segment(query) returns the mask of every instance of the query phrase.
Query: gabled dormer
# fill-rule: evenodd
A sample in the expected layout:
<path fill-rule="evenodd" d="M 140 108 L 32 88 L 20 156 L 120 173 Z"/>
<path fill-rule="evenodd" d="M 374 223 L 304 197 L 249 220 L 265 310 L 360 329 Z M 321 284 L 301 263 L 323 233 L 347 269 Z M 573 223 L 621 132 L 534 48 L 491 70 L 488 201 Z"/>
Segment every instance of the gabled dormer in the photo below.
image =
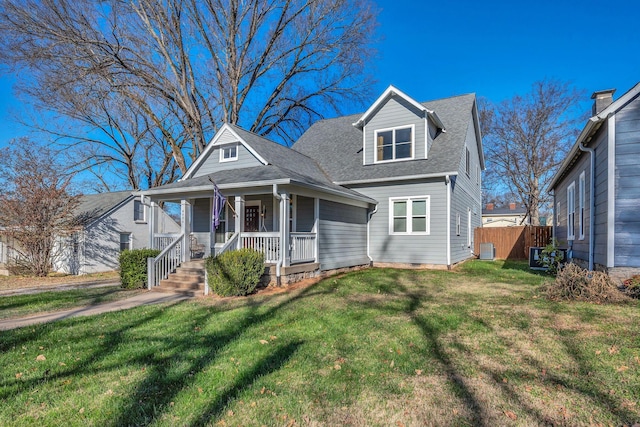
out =
<path fill-rule="evenodd" d="M 385 91 L 353 125 L 362 130 L 363 138 L 363 164 L 367 165 L 400 162 L 421 159 L 427 159 L 433 140 L 438 133 L 445 131 L 443 123 L 434 111 L 428 109 L 393 86 L 389 86 Z"/>
<path fill-rule="evenodd" d="M 193 178 L 224 170 L 244 168 L 265 165 L 269 164 L 245 139 L 240 136 L 241 129 L 225 123 L 218 131 L 212 140 L 187 171 L 182 179 Z"/>

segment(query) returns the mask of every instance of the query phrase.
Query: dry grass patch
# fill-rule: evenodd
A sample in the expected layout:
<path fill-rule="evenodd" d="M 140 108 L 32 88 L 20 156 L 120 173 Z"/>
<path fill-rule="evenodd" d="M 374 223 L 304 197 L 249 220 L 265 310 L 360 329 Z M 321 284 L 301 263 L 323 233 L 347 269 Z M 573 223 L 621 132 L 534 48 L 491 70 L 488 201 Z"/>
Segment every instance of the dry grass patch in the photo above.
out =
<path fill-rule="evenodd" d="M 120 281 L 119 274 L 116 270 L 111 272 L 99 273 L 84 275 L 71 275 L 53 274 L 46 277 L 24 276 L 0 276 L 0 291 L 5 290 L 9 290 L 29 288 L 41 288 L 45 289 L 68 284 L 75 284 L 90 283 L 98 281 Z"/>

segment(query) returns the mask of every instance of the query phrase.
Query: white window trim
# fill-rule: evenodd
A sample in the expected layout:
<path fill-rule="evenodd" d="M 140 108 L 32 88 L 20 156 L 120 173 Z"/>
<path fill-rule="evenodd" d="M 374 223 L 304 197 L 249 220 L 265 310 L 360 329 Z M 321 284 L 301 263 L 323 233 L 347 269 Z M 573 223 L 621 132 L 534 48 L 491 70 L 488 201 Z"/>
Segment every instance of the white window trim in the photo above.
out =
<path fill-rule="evenodd" d="M 561 219 L 561 203 L 558 201 L 556 204 L 556 222 L 555 226 L 560 225 Z"/>
<path fill-rule="evenodd" d="M 238 144 L 236 143 L 232 143 L 230 144 L 220 145 L 220 157 L 219 161 L 220 163 L 236 161 L 238 160 Z M 235 157 L 226 158 L 225 160 L 224 155 L 225 148 L 226 149 L 233 148 L 234 146 L 236 149 L 236 153 Z"/>
<path fill-rule="evenodd" d="M 130 232 L 123 231 L 119 232 L 119 237 L 120 243 L 119 241 L 120 248 L 120 252 L 123 250 L 121 244 L 122 246 L 122 235 L 124 234 L 128 234 L 129 237 L 128 242 L 128 250 L 132 250 L 133 248 L 133 233 L 131 232 Z"/>
<path fill-rule="evenodd" d="M 461 235 L 461 222 L 460 213 L 457 213 L 456 216 L 456 235 L 459 236 Z"/>
<path fill-rule="evenodd" d="M 134 203 L 133 208 L 134 212 L 133 217 L 134 215 L 134 222 L 137 224 L 144 224 L 148 221 L 146 221 L 147 215 L 147 206 L 144 205 L 141 200 L 135 200 L 134 198 Z M 135 205 L 136 207 L 136 202 L 140 203 L 142 207 L 142 219 L 135 219 L 136 212 Z"/>
<path fill-rule="evenodd" d="M 399 162 L 403 161 L 412 160 L 415 158 L 415 142 L 416 144 L 415 125 L 410 123 L 409 125 L 405 125 L 388 128 L 378 129 L 374 130 L 374 143 L 373 147 L 374 151 L 374 163 L 376 164 L 380 163 Z M 399 159 L 395 159 L 395 130 L 405 128 L 411 128 L 411 157 Z M 378 160 L 377 135 L 382 132 L 386 132 L 388 131 L 392 131 L 393 139 L 393 159 L 387 160 Z"/>
<path fill-rule="evenodd" d="M 575 240 L 575 180 L 567 188 L 567 240 Z"/>
<path fill-rule="evenodd" d="M 471 158 L 470 151 L 468 147 L 465 147 L 465 169 L 466 174 L 470 179 L 472 167 L 471 166 Z"/>
<path fill-rule="evenodd" d="M 578 224 L 579 236 L 579 240 L 584 240 L 585 236 L 584 232 L 585 226 L 584 220 L 586 191 L 585 186 L 586 188 L 585 170 L 579 175 L 579 204 L 578 208 L 579 210 L 578 215 L 579 219 Z"/>
<path fill-rule="evenodd" d="M 417 196 L 397 197 L 389 198 L 389 235 L 430 235 L 430 195 L 423 195 L 421 196 Z M 426 200 L 426 231 L 422 232 L 412 232 L 412 223 L 411 219 L 413 218 L 412 211 L 412 204 L 411 202 L 417 200 Z M 407 202 L 407 232 L 394 232 L 393 226 L 394 224 L 394 214 L 393 203 L 399 201 L 403 201 Z"/>
<path fill-rule="evenodd" d="M 468 218 L 467 231 L 468 234 L 467 239 L 467 244 L 468 248 L 471 248 L 472 244 L 472 230 L 473 232 L 471 225 L 471 210 L 472 209 L 468 208 L 468 213 L 467 220 Z"/>

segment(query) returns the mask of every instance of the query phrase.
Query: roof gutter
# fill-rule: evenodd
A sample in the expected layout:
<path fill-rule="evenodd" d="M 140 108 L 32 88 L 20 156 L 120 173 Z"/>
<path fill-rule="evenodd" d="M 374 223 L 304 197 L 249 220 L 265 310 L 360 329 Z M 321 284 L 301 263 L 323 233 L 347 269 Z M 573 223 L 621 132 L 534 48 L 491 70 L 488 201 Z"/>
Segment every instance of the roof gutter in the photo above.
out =
<path fill-rule="evenodd" d="M 450 172 L 415 175 L 393 177 L 379 178 L 359 180 L 349 181 L 345 181 L 335 182 L 335 184 L 340 185 L 345 185 L 364 184 L 380 182 L 401 181 L 418 179 L 447 177 L 459 175 L 457 171 L 452 171 Z"/>
<path fill-rule="evenodd" d="M 378 204 L 376 204 L 374 209 L 370 212 L 368 213 L 367 230 L 367 256 L 369 259 L 370 263 L 373 263 L 373 259 L 370 254 L 370 223 L 373 216 L 378 210 Z"/>

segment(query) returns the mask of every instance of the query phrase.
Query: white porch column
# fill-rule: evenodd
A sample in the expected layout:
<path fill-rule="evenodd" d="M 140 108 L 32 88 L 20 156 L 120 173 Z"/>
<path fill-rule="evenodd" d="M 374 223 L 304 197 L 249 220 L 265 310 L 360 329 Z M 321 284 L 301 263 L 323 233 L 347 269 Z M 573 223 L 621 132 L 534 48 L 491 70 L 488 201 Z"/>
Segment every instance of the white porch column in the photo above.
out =
<path fill-rule="evenodd" d="M 235 213 L 236 211 L 235 220 L 235 229 L 236 233 L 240 233 L 244 231 L 245 206 L 244 196 L 240 195 L 236 195 L 234 199 L 235 201 Z M 240 249 L 242 246 L 242 240 L 240 234 L 237 240 L 238 244 L 237 249 Z"/>
<path fill-rule="evenodd" d="M 150 201 L 148 211 L 148 216 L 149 240 L 149 248 L 155 249 L 154 244 L 154 237 L 156 229 L 155 223 L 156 217 L 155 219 L 156 213 L 156 205 L 154 201 Z"/>
<path fill-rule="evenodd" d="M 286 267 L 290 266 L 291 260 L 290 235 L 289 225 L 290 219 L 290 195 L 286 193 L 281 194 L 282 198 L 280 202 L 280 214 L 281 220 L 280 224 L 281 252 L 281 257 L 283 261 L 282 265 Z"/>
<path fill-rule="evenodd" d="M 319 261 L 319 202 L 320 198 L 314 198 L 314 225 L 312 230 L 315 234 L 315 262 L 318 263 Z"/>
<path fill-rule="evenodd" d="M 189 201 L 182 199 L 181 202 L 181 232 L 183 235 L 182 254 L 183 262 L 190 261 L 190 244 L 191 222 L 191 205 Z"/>

